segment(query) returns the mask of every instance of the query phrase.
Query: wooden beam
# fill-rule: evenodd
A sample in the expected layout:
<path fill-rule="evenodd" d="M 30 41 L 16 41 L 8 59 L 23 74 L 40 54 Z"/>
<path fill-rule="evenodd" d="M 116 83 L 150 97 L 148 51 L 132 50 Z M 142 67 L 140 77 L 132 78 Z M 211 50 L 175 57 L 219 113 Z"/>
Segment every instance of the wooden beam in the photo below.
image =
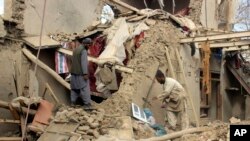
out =
<path fill-rule="evenodd" d="M 110 1 L 119 5 L 130 10 L 137 12 L 138 14 L 142 14 L 143 15 L 140 11 L 140 10 L 130 5 L 128 5 L 128 4 L 123 2 L 119 0 L 110 0 Z"/>
<path fill-rule="evenodd" d="M 0 141 L 21 141 L 23 139 L 20 137 L 0 137 Z"/>
<path fill-rule="evenodd" d="M 231 51 L 242 50 L 246 50 L 250 49 L 250 46 L 237 46 L 239 47 L 235 47 L 223 48 L 223 51 Z"/>
<path fill-rule="evenodd" d="M 45 99 L 45 95 L 47 90 L 49 90 L 49 95 L 53 98 L 57 105 L 58 104 L 61 102 L 59 100 L 52 89 L 48 83 L 45 84 L 45 89 L 43 95 L 43 99 Z"/>
<path fill-rule="evenodd" d="M 217 40 L 227 39 L 236 38 L 249 37 L 250 35 L 250 31 L 244 31 L 246 32 L 241 32 L 227 33 L 214 35 L 200 36 L 195 37 L 183 38 L 180 40 L 180 43 L 184 43 L 197 42 L 212 41 Z"/>
<path fill-rule="evenodd" d="M 88 56 L 88 61 L 95 63 L 99 65 L 101 65 L 107 62 L 107 60 L 95 58 L 90 56 Z M 120 65 L 115 64 L 115 69 L 116 69 L 123 72 L 132 73 L 133 71 L 133 69 L 131 68 Z M 71 56 L 73 55 L 73 52 L 70 50 L 62 48 L 58 48 L 57 51 Z"/>
<path fill-rule="evenodd" d="M 4 119 L 0 119 L 0 123 L 9 123 L 20 124 L 20 120 L 16 120 Z"/>
<path fill-rule="evenodd" d="M 2 108 L 9 109 L 9 103 L 4 101 L 0 100 L 0 107 Z M 24 113 L 28 113 L 26 112 L 28 111 L 26 107 L 21 107 L 21 109 L 17 108 L 16 110 L 19 112 L 23 111 Z M 35 115 L 36 111 L 37 110 L 30 109 L 29 112 L 30 115 Z"/>
<path fill-rule="evenodd" d="M 229 47 L 242 46 L 250 45 L 250 40 L 242 40 L 240 41 L 235 41 L 227 42 L 213 43 L 210 44 L 210 48 L 225 48 Z M 201 48 L 201 46 L 198 47 Z"/>
<path fill-rule="evenodd" d="M 61 84 L 65 87 L 70 90 L 70 84 L 67 82 L 62 78 L 53 70 L 48 66 L 38 59 L 37 61 L 36 56 L 33 55 L 28 49 L 24 48 L 22 50 L 26 57 L 32 61 L 33 63 L 37 63 L 38 66 L 46 71 L 53 77 Z"/>
<path fill-rule="evenodd" d="M 165 135 L 158 137 L 153 137 L 146 139 L 141 139 L 138 141 L 163 141 L 172 140 L 176 138 L 180 137 L 186 134 L 190 134 L 202 132 L 213 130 L 215 128 L 209 127 L 200 127 L 198 128 L 191 128 L 184 130 L 176 132 L 175 132 Z"/>

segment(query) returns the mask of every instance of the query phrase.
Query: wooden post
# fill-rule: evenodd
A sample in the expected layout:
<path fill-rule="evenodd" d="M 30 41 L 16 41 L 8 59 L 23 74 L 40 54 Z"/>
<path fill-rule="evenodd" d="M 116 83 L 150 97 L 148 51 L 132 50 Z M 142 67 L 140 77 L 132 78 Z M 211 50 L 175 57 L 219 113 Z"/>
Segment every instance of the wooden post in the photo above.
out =
<path fill-rule="evenodd" d="M 60 103 L 58 98 L 56 96 L 51 88 L 47 82 L 45 85 L 45 89 L 43 94 L 43 98 L 44 98 L 47 90 L 49 90 L 49 95 L 55 100 L 56 104 L 59 104 Z"/>
<path fill-rule="evenodd" d="M 172 65 L 170 56 L 169 51 L 167 47 L 165 47 L 166 51 L 166 56 L 168 64 L 169 70 L 170 70 L 170 74 L 173 79 L 176 79 L 176 76 L 174 72 L 173 65 Z"/>
<path fill-rule="evenodd" d="M 65 87 L 70 90 L 70 84 L 68 83 L 62 78 L 53 70 L 41 61 L 38 59 L 36 62 L 36 57 L 28 50 L 25 48 L 22 49 L 23 52 L 27 57 L 29 59 L 34 63 L 38 62 L 37 63 L 37 65 L 46 71 L 60 83 Z"/>

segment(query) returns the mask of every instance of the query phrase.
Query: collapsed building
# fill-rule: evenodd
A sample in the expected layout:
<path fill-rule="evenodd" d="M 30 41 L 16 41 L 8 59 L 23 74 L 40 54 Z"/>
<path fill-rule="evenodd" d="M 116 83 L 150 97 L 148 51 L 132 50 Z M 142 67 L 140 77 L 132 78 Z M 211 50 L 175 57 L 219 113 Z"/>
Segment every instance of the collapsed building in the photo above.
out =
<path fill-rule="evenodd" d="M 157 69 L 162 70 L 166 75 L 176 79 L 184 86 L 188 94 L 188 110 L 191 127 L 203 126 L 205 123 L 217 120 L 228 122 L 231 117 L 247 120 L 249 116 L 248 108 L 249 92 L 249 68 L 247 59 L 242 51 L 248 49 L 249 41 L 243 38 L 249 36 L 249 32 L 232 32 L 235 1 L 226 0 L 222 1 L 192 0 L 184 2 L 180 0 L 171 1 L 167 0 L 163 1 L 149 0 L 144 1 L 120 0 L 101 1 L 97 0 L 67 1 L 57 1 L 5 0 L 5 9 L 1 27 L 1 67 L 2 65 L 0 89 L 2 94 L 0 103 L 3 127 L 1 132 L 4 140 L 34 140 L 92 140 L 96 139 L 107 140 L 106 135 L 125 140 L 141 139 L 154 140 L 160 140 L 173 139 L 168 137 L 156 138 L 154 130 L 133 118 L 131 102 L 142 108 L 149 108 L 152 112 L 154 117 L 159 124 L 165 125 L 165 116 L 160 103 L 150 99 L 162 92 L 162 87 L 154 80 Z M 88 52 L 90 83 L 92 94 L 92 99 L 96 108 L 90 111 L 70 107 L 70 86 L 67 79 L 70 65 L 69 58 L 73 53 L 69 43 L 76 38 L 82 39 L 87 38 L 92 38 L 94 42 Z M 182 137 L 178 134 L 175 138 L 181 137 L 182 140 L 206 140 L 212 138 L 227 140 L 228 128 L 226 123 L 217 123 L 214 125 L 194 130 L 194 132 L 198 132 L 216 129 L 215 131 L 201 133 L 201 136 L 193 135 Z M 113 17 L 109 17 L 110 8 L 104 9 L 107 4 L 112 10 Z M 101 23 L 109 20 L 113 21 L 106 24 Z"/>

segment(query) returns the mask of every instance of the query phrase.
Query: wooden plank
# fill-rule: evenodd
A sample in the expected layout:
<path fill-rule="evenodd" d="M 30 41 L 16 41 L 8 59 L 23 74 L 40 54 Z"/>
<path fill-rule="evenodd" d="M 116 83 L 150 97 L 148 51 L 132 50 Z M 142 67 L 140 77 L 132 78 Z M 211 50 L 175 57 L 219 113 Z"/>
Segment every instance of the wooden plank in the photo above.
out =
<path fill-rule="evenodd" d="M 60 45 L 60 43 L 52 39 L 47 36 L 43 36 L 41 42 L 41 49 L 53 48 L 61 46 Z M 40 36 L 35 36 L 33 37 L 27 37 L 23 38 L 24 42 L 30 46 L 35 49 L 38 49 L 40 45 L 39 46 Z"/>
<path fill-rule="evenodd" d="M 119 0 L 110 0 L 110 1 L 119 5 L 130 10 L 137 12 L 138 14 L 142 14 L 139 9 L 136 8 L 130 5 L 128 5 L 128 4 L 123 2 Z"/>
<path fill-rule="evenodd" d="M 169 70 L 170 70 L 170 74 L 173 79 L 176 79 L 176 75 L 175 75 L 172 63 L 170 56 L 169 51 L 167 47 L 165 47 L 166 51 L 166 56 L 168 64 Z"/>
<path fill-rule="evenodd" d="M 223 48 L 223 51 L 231 51 L 242 50 L 246 50 L 250 49 L 250 46 L 237 46 L 239 47 L 235 47 Z"/>
<path fill-rule="evenodd" d="M 61 102 L 59 100 L 52 89 L 48 83 L 46 83 L 45 86 L 45 90 L 43 95 L 43 99 L 46 93 L 47 88 L 49 91 L 49 95 L 55 100 L 56 104 L 59 104 Z"/>
<path fill-rule="evenodd" d="M 23 139 L 20 137 L 0 137 L 0 141 L 21 141 Z"/>
<path fill-rule="evenodd" d="M 48 66 L 38 59 L 37 61 L 37 59 L 28 49 L 24 48 L 22 50 L 25 55 L 30 60 L 34 63 L 38 62 L 37 63 L 37 65 L 46 71 L 53 77 L 61 84 L 65 87 L 70 90 L 70 84 L 67 82 L 62 78 L 53 70 Z"/>
<path fill-rule="evenodd" d="M 213 130 L 215 129 L 212 127 L 200 127 L 198 128 L 191 128 L 184 130 L 176 132 L 170 133 L 169 134 L 157 137 L 153 137 L 146 139 L 142 139 L 139 141 L 160 141 L 175 140 L 173 139 L 178 138 L 186 134 L 191 134 L 203 132 Z"/>
<path fill-rule="evenodd" d="M 239 82 L 241 84 L 248 94 L 249 96 L 250 94 L 250 87 L 246 82 L 237 71 L 235 68 L 234 69 L 230 63 L 227 63 L 226 65 L 227 67 L 232 73 Z"/>
<path fill-rule="evenodd" d="M 20 120 L 16 120 L 4 119 L 0 119 L 0 123 L 7 123 L 20 124 Z"/>
<path fill-rule="evenodd" d="M 136 22 L 143 19 L 147 17 L 146 15 L 140 15 L 142 16 L 137 16 L 133 18 L 126 20 L 129 22 Z"/>
<path fill-rule="evenodd" d="M 5 101 L 0 100 L 0 107 L 2 108 L 9 109 L 9 103 Z M 17 112 L 21 112 L 24 111 L 22 112 L 27 113 L 27 108 L 25 107 L 21 107 L 21 111 L 19 108 L 15 110 L 19 111 Z M 30 109 L 29 114 L 34 115 L 35 115 L 36 111 L 37 110 Z"/>
<path fill-rule="evenodd" d="M 235 41 L 227 42 L 213 43 L 210 44 L 210 48 L 225 48 L 230 47 L 243 46 L 250 45 L 250 40 L 242 40 L 240 41 Z M 201 48 L 201 46 L 198 47 Z"/>
<path fill-rule="evenodd" d="M 133 71 L 133 69 L 131 68 L 120 65 L 115 65 L 115 69 L 116 69 L 123 72 L 132 73 Z M 101 65 L 106 62 L 104 59 L 100 59 L 89 56 L 88 57 L 88 61 L 96 63 L 96 64 L 100 64 Z M 70 50 L 62 48 L 58 48 L 57 51 L 71 56 L 73 55 L 73 52 Z"/>
<path fill-rule="evenodd" d="M 180 43 L 183 43 L 198 42 L 210 41 L 219 40 L 225 39 L 236 38 L 249 37 L 250 35 L 250 31 L 244 31 L 246 32 L 241 32 L 227 33 L 214 35 L 200 36 L 194 37 L 184 38 L 180 39 Z"/>

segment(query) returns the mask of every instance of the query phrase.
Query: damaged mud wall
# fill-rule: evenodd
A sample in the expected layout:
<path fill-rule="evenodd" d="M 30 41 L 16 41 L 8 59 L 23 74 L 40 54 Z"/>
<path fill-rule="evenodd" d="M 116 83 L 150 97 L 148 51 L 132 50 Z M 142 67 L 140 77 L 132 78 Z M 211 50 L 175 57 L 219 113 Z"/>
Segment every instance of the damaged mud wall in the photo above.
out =
<path fill-rule="evenodd" d="M 123 74 L 123 79 L 120 87 L 118 92 L 113 95 L 113 96 L 99 105 L 106 110 L 105 111 L 113 116 L 113 114 L 130 115 L 130 107 L 131 101 L 137 104 L 142 108 L 144 104 L 142 97 L 146 97 L 151 104 L 150 108 L 155 116 L 157 121 L 163 123 L 164 121 L 164 110 L 160 108 L 160 102 L 150 100 L 161 92 L 162 92 L 162 86 L 159 85 L 157 81 L 154 80 L 155 70 L 159 67 L 164 72 L 166 72 L 167 64 L 167 60 L 165 55 L 166 51 L 165 46 L 170 50 L 170 54 L 173 54 L 173 48 L 181 49 L 181 54 L 183 61 L 184 69 L 191 71 L 186 73 L 191 73 L 187 79 L 189 84 L 188 86 L 192 95 L 193 101 L 198 101 L 195 103 L 196 111 L 198 111 L 199 103 L 199 80 L 195 81 L 197 71 L 197 67 L 193 61 L 191 56 L 191 52 L 190 47 L 185 48 L 180 44 L 178 42 L 179 38 L 184 36 L 173 24 L 169 22 L 157 21 L 157 23 L 153 26 L 149 30 L 145 32 L 145 37 L 140 47 L 137 51 L 133 59 L 129 62 L 128 66 L 135 68 L 134 72 L 131 74 Z M 152 82 L 153 80 L 152 89 L 149 82 Z M 177 69 L 177 64 L 173 66 Z M 191 110 L 189 113 L 192 114 Z"/>
<path fill-rule="evenodd" d="M 200 20 L 201 13 L 203 2 L 204 1 L 206 0 L 190 0 L 190 4 L 189 5 L 190 9 L 189 13 L 188 18 L 192 20 L 195 24 L 200 25 L 201 21 Z"/>
<path fill-rule="evenodd" d="M 4 45 L 0 43 L 0 57 L 1 55 L 0 64 L 1 67 L 0 72 L 0 99 L 3 101 L 9 102 L 18 95 L 17 94 L 14 78 L 15 74 L 15 66 L 19 68 L 20 68 L 21 64 L 20 60 L 21 60 L 20 44 L 7 41 Z M 12 135 L 14 133 L 18 132 L 19 128 L 18 129 L 18 125 L 12 124 L 2 124 L 1 122 L 0 135 L 1 136 L 8 136 L 8 134 Z M 0 119 L 13 119 L 13 117 L 9 110 L 1 108 L 0 109 Z"/>
<path fill-rule="evenodd" d="M 5 28 L 6 32 L 7 30 L 7 35 L 10 37 L 19 37 L 23 35 L 24 28 L 23 21 L 24 17 L 23 12 L 24 14 L 24 9 L 26 8 L 25 4 L 25 0 L 5 0 L 4 3 L 4 13 L 3 17 Z"/>
<path fill-rule="evenodd" d="M 99 4 L 99 0 L 72 0 L 68 1 L 60 0 L 54 0 L 52 1 L 47 1 L 45 14 L 44 33 L 44 34 L 61 32 L 70 33 L 80 33 L 84 30 L 82 29 L 88 25 L 91 25 L 92 21 L 96 20 L 99 11 L 99 14 L 101 8 Z M 25 8 L 24 17 L 24 28 L 26 33 L 29 34 L 34 35 L 38 35 L 40 32 L 40 28 L 36 28 L 41 26 L 41 22 L 43 10 L 44 1 L 38 0 L 25 0 L 26 10 Z"/>

